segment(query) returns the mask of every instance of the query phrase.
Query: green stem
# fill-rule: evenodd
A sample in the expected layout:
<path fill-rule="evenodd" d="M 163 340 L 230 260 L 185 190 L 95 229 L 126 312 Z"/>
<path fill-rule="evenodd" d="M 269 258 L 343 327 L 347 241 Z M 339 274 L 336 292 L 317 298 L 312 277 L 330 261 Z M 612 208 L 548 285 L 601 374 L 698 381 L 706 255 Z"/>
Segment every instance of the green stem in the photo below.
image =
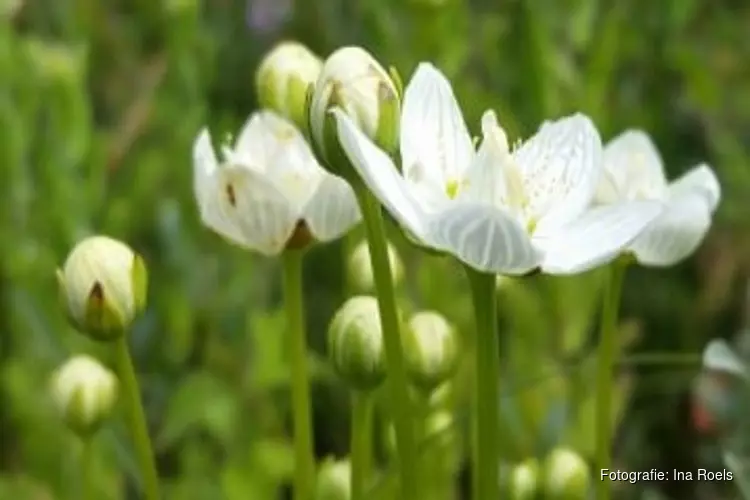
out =
<path fill-rule="evenodd" d="M 372 423 L 373 402 L 371 392 L 356 391 L 353 396 L 351 438 L 351 476 L 352 500 L 364 500 L 371 467 Z"/>
<path fill-rule="evenodd" d="M 478 272 L 466 266 L 470 284 L 475 314 L 476 339 L 475 346 L 474 419 L 472 436 L 474 452 L 473 477 L 473 498 L 477 500 L 498 499 L 500 495 L 500 487 L 498 478 L 499 456 L 499 438 L 498 429 L 500 417 L 499 412 L 500 377 L 499 342 L 497 326 L 497 303 L 495 299 L 495 275 Z"/>
<path fill-rule="evenodd" d="M 295 453 L 295 475 L 294 494 L 296 500 L 306 500 L 310 498 L 314 485 L 314 467 L 313 442 L 310 405 L 310 391 L 307 364 L 307 344 L 303 316 L 302 269 L 302 252 L 298 250 L 287 250 L 283 256 L 283 279 L 284 299 L 288 324 L 289 346 L 291 354 L 291 384 Z"/>
<path fill-rule="evenodd" d="M 364 220 L 382 324 L 385 355 L 389 372 L 387 383 L 390 391 L 391 403 L 396 439 L 402 498 L 409 500 L 420 498 L 416 467 L 417 451 L 414 430 L 412 403 L 409 393 L 401 336 L 401 327 L 397 309 L 393 278 L 389 263 L 384 223 L 380 207 L 372 195 L 360 184 L 355 189 Z"/>
<path fill-rule="evenodd" d="M 81 454 L 80 459 L 81 481 L 82 479 L 81 488 L 82 494 L 81 496 L 82 500 L 95 500 L 94 488 L 92 480 L 94 476 L 93 471 L 93 436 L 85 436 L 81 441 Z"/>
<path fill-rule="evenodd" d="M 616 261 L 609 267 L 602 308 L 599 345 L 597 357 L 596 404 L 595 420 L 596 424 L 596 469 L 610 469 L 611 458 L 612 423 L 612 398 L 614 381 L 614 368 L 617 362 L 618 343 L 616 332 L 622 286 L 627 266 L 622 262 Z M 597 500 L 608 500 L 611 494 L 609 481 L 597 481 L 598 487 Z"/>
<path fill-rule="evenodd" d="M 123 336 L 115 342 L 117 369 L 119 376 L 123 397 L 126 408 L 126 414 L 141 472 L 146 500 L 160 500 L 158 474 L 141 398 L 140 390 L 132 360 L 127 343 L 127 337 Z"/>

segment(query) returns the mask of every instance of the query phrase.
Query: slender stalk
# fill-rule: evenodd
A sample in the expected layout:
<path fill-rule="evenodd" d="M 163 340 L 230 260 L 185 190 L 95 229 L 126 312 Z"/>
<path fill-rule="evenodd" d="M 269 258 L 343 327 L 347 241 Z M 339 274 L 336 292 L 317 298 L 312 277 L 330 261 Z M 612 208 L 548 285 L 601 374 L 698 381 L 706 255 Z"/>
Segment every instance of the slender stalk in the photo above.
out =
<path fill-rule="evenodd" d="M 600 330 L 600 336 L 597 360 L 596 407 L 595 417 L 596 427 L 596 468 L 601 469 L 609 469 L 611 460 L 612 420 L 612 398 L 614 379 L 614 368 L 617 362 L 617 354 L 618 346 L 616 332 L 622 286 L 626 269 L 626 264 L 616 261 L 609 267 L 602 307 Z M 611 494 L 609 481 L 597 481 L 598 487 L 597 500 L 608 500 Z"/>
<path fill-rule="evenodd" d="M 93 436 L 84 436 L 81 441 L 80 469 L 81 471 L 81 496 L 82 500 L 94 500 L 95 498 L 94 489 L 92 479 L 94 477 L 93 468 Z"/>
<path fill-rule="evenodd" d="M 141 472 L 145 496 L 146 500 L 160 500 L 158 474 L 141 398 L 139 386 L 125 336 L 115 342 L 117 370 L 119 375 L 128 423 L 134 442 L 135 449 Z"/>
<path fill-rule="evenodd" d="M 414 430 L 413 407 L 409 392 L 401 336 L 401 325 L 397 310 L 393 278 L 389 263 L 384 223 L 380 207 L 372 195 L 361 185 L 355 189 L 364 220 L 378 300 L 384 339 L 384 347 L 389 373 L 387 382 L 390 392 L 392 411 L 394 422 L 401 488 L 401 497 L 408 500 L 421 498 L 416 466 L 417 460 L 417 451 Z"/>
<path fill-rule="evenodd" d="M 362 500 L 366 497 L 367 485 L 370 473 L 372 450 L 372 421 L 373 401 L 371 392 L 356 391 L 353 396 L 351 438 L 351 476 L 352 500 Z"/>
<path fill-rule="evenodd" d="M 291 382 L 295 455 L 294 499 L 299 500 L 309 500 L 314 486 L 314 467 L 313 442 L 310 403 L 310 391 L 307 364 L 307 346 L 303 315 L 304 315 L 302 285 L 302 252 L 298 250 L 287 250 L 283 256 L 283 279 L 284 299 L 288 324 L 289 346 L 291 357 Z"/>
<path fill-rule="evenodd" d="M 499 458 L 499 398 L 500 390 L 499 379 L 500 375 L 499 342 L 497 327 L 497 303 L 495 299 L 495 275 L 478 272 L 466 266 L 470 284 L 475 314 L 476 339 L 475 348 L 474 414 L 473 431 L 473 498 L 477 500 L 500 499 L 500 488 L 498 476 Z"/>

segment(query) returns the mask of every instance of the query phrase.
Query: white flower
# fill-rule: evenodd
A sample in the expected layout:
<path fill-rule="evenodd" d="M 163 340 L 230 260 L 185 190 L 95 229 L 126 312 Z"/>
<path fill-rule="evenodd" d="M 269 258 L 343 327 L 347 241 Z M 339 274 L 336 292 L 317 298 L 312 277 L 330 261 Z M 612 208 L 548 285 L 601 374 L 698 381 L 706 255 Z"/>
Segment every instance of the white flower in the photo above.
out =
<path fill-rule="evenodd" d="M 703 368 L 714 371 L 718 371 L 731 374 L 736 375 L 747 380 L 750 379 L 750 374 L 746 365 L 725 340 L 719 339 L 713 339 L 708 343 L 703 352 L 702 359 Z"/>
<path fill-rule="evenodd" d="M 542 125 L 536 135 L 511 153 L 504 131 L 490 110 L 482 118 L 483 139 L 479 149 L 475 150 L 449 83 L 437 69 L 428 63 L 421 63 L 405 91 L 400 140 L 403 177 L 397 170 L 388 156 L 371 142 L 343 112 L 335 111 L 341 143 L 349 158 L 369 188 L 418 244 L 453 255 L 466 264 L 480 271 L 516 275 L 524 274 L 538 267 L 549 273 L 570 274 L 584 271 L 605 263 L 619 254 L 660 211 L 660 204 L 645 202 L 621 203 L 589 210 L 601 172 L 601 143 L 597 130 L 588 118 L 579 114 Z"/>
<path fill-rule="evenodd" d="M 653 266 L 667 266 L 675 264 L 691 255 L 701 243 L 711 224 L 712 215 L 720 201 L 721 191 L 717 178 L 709 166 L 704 164 L 698 165 L 677 180 L 667 183 L 661 158 L 655 146 L 647 134 L 638 130 L 629 130 L 614 138 L 606 147 L 604 153 L 605 172 L 597 193 L 597 202 L 610 203 L 625 200 L 657 200 L 666 204 L 666 210 L 629 247 L 641 264 Z"/>
<path fill-rule="evenodd" d="M 194 187 L 202 221 L 207 226 L 236 244 L 268 256 L 277 255 L 286 248 L 306 246 L 311 239 L 324 242 L 336 239 L 360 221 L 360 212 L 352 189 L 344 180 L 325 171 L 319 166 L 303 136 L 289 121 L 270 111 L 262 111 L 252 115 L 241 131 L 233 149 L 224 148 L 225 161 L 219 165 L 211 144 L 209 133 L 205 128 L 199 133 L 193 148 L 194 170 Z"/>

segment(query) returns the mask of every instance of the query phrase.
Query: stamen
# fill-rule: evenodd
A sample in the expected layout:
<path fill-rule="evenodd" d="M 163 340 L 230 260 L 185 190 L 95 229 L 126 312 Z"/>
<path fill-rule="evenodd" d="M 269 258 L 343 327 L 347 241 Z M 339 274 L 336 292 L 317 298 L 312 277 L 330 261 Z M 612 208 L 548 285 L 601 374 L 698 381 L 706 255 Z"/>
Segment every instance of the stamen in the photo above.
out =
<path fill-rule="evenodd" d="M 460 185 L 459 181 L 455 180 L 451 180 L 446 183 L 446 193 L 449 199 L 453 200 L 458 194 Z"/>

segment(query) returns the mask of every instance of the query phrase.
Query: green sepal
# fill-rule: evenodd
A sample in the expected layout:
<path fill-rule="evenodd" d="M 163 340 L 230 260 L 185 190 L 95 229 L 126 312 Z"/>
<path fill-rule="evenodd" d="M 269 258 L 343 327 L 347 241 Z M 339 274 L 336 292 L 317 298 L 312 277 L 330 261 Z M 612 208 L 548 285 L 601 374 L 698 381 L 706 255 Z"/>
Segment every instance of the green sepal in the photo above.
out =
<path fill-rule="evenodd" d="M 396 154 L 399 144 L 401 105 L 398 92 L 394 93 L 393 88 L 385 82 L 381 82 L 378 88 L 378 100 L 379 104 L 378 113 L 378 124 L 375 136 L 375 141 L 378 146 L 390 155 Z"/>
<path fill-rule="evenodd" d="M 132 286 L 134 305 L 135 314 L 141 314 L 145 309 L 147 304 L 148 288 L 148 272 L 143 258 L 138 254 L 134 254 L 134 257 L 131 271 L 132 279 Z"/>
<path fill-rule="evenodd" d="M 396 89 L 399 100 L 403 100 L 404 96 L 404 88 L 403 81 L 397 69 L 393 66 L 389 66 L 388 73 Z"/>
<path fill-rule="evenodd" d="M 103 341 L 112 341 L 117 339 L 124 335 L 127 326 L 124 321 L 123 315 L 105 295 L 103 286 L 97 281 L 92 287 L 87 300 L 83 321 L 83 324 L 79 325 L 79 329 L 96 340 Z"/>

